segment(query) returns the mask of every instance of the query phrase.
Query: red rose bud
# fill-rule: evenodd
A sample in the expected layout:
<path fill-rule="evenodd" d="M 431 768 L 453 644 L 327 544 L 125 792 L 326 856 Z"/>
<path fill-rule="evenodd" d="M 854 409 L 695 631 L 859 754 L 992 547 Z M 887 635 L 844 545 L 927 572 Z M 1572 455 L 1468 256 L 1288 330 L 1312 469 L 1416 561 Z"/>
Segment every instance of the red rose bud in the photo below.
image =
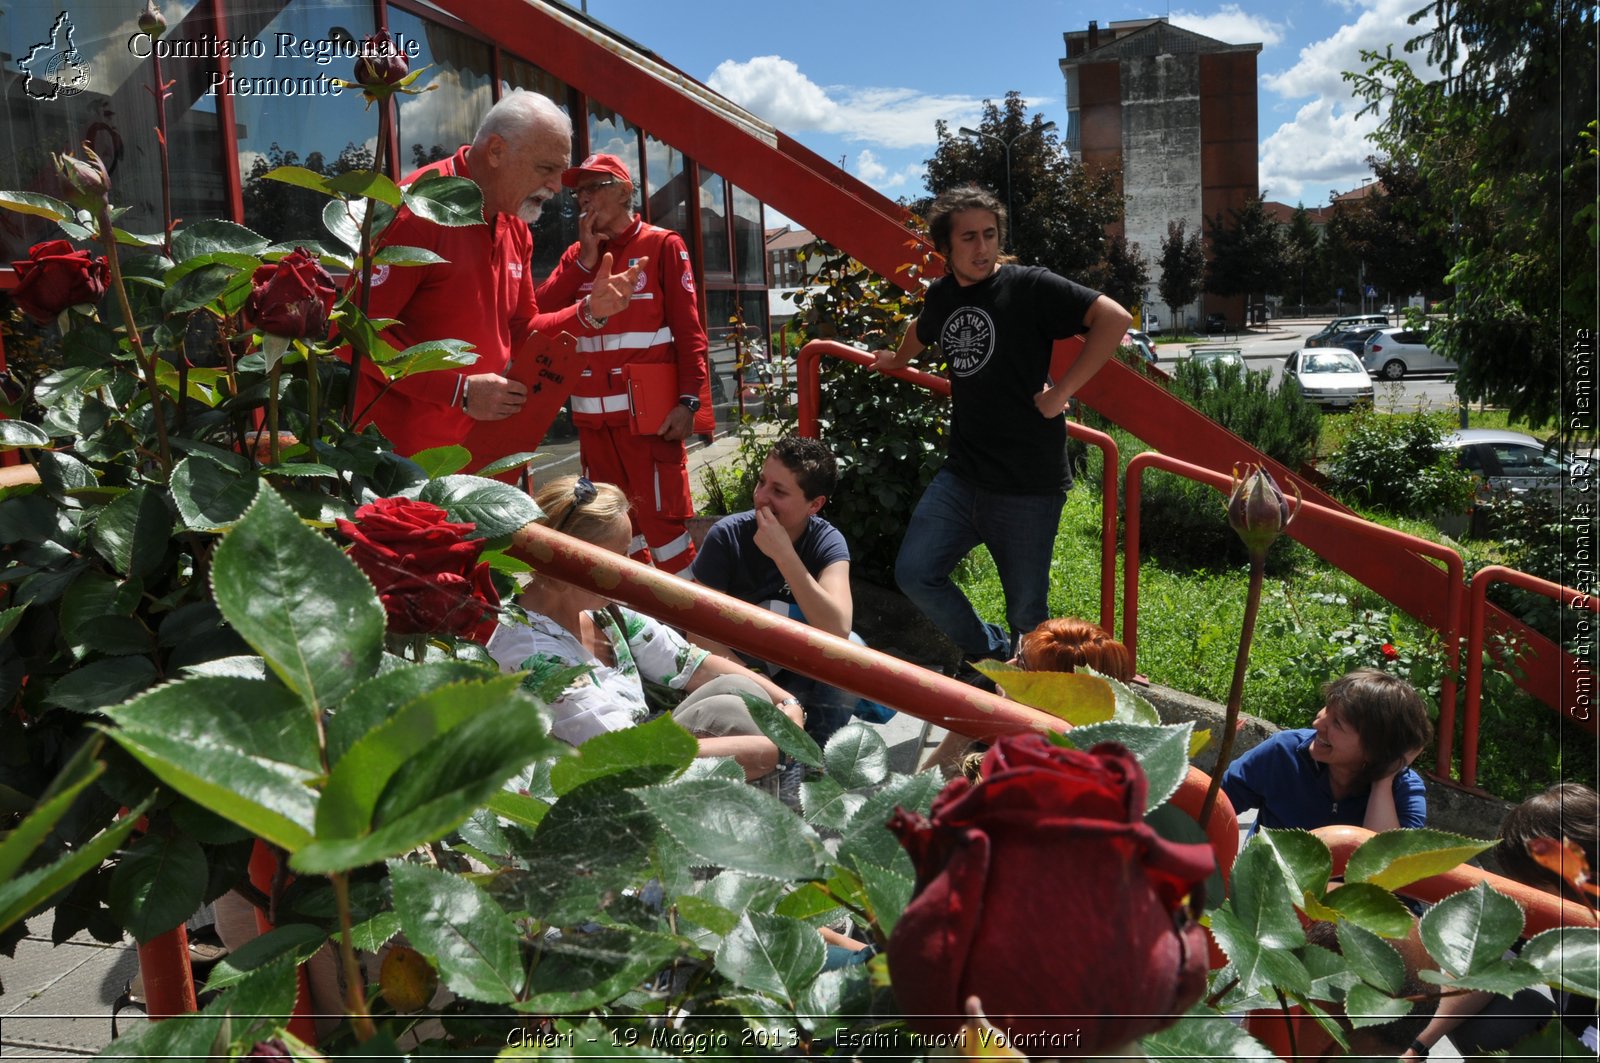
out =
<path fill-rule="evenodd" d="M 430 503 L 390 497 L 358 508 L 355 522 L 337 519 L 338 531 L 353 543 L 348 554 L 373 583 L 388 616 L 389 632 L 399 635 L 446 633 L 482 640 L 491 634 L 499 603 L 487 562 L 478 562 L 484 541 L 466 539 L 476 525 L 449 521 L 443 509 Z"/>
<path fill-rule="evenodd" d="M 1236 466 L 1234 473 L 1234 486 L 1228 504 L 1228 517 L 1230 525 L 1239 535 L 1252 555 L 1263 555 L 1292 519 L 1290 508 L 1281 490 L 1264 467 L 1246 466 L 1246 475 L 1241 479 Z"/>
<path fill-rule="evenodd" d="M 67 240 L 51 240 L 34 245 L 29 251 L 29 260 L 12 262 L 18 277 L 18 287 L 9 293 L 19 307 L 37 322 L 47 325 L 69 306 L 97 303 L 105 293 L 109 280 L 109 265 L 104 257 L 94 257 L 87 251 L 75 249 Z"/>
<path fill-rule="evenodd" d="M 353 80 L 370 94 L 386 95 L 406 77 L 409 71 L 409 60 L 403 51 L 385 34 L 374 34 L 363 39 L 361 55 L 356 60 Z"/>
<path fill-rule="evenodd" d="M 77 158 L 71 154 L 51 155 L 57 168 L 70 190 L 66 198 L 74 206 L 97 214 L 101 208 L 109 204 L 110 182 L 109 174 L 100 157 L 85 143 L 82 148 L 85 159 Z"/>
<path fill-rule="evenodd" d="M 930 819 L 898 810 L 889 823 L 917 869 L 915 894 L 890 936 L 888 956 L 894 994 L 911 1027 L 927 1034 L 953 1034 L 962 1024 L 968 998 L 977 997 L 990 1020 L 1033 1056 L 1098 1056 L 1174 1022 L 1204 991 L 1208 952 L 1204 931 L 1195 920 L 1203 882 L 1216 865 L 1210 847 L 1165 841 L 1143 821 L 1147 782 L 1138 761 L 1122 746 L 1103 742 L 1087 752 L 1060 748 L 1036 733 L 1002 738 L 985 756 L 976 785 L 957 778 L 934 800 Z"/>
<path fill-rule="evenodd" d="M 262 332 L 291 339 L 320 339 L 326 335 L 329 317 L 337 292 L 331 276 L 313 255 L 298 247 L 278 262 L 260 265 L 252 276 L 252 290 L 241 311 L 246 328 L 259 328 Z"/>
<path fill-rule="evenodd" d="M 140 31 L 149 36 L 152 40 L 159 39 L 165 32 L 168 26 L 167 21 L 151 0 L 146 0 L 145 8 L 138 17 L 137 23 Z"/>
<path fill-rule="evenodd" d="M 1397 648 L 1393 644 L 1385 643 L 1380 646 L 1380 652 L 1386 659 L 1393 660 L 1397 659 L 1399 655 Z"/>

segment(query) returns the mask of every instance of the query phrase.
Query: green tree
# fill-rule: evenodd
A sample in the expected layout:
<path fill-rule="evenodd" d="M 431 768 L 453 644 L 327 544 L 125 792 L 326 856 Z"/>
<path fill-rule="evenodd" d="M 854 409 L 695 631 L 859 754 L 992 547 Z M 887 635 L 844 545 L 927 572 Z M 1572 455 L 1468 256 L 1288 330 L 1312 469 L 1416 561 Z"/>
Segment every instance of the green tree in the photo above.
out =
<path fill-rule="evenodd" d="M 1005 198 L 1008 178 L 1006 144 L 1009 144 L 1010 182 L 1012 209 L 1012 252 L 1021 263 L 1044 266 L 1067 277 L 1084 278 L 1105 259 L 1107 240 L 1104 226 L 1121 219 L 1122 211 L 1114 174 L 1073 161 L 1037 113 L 1027 117 L 1021 94 L 1011 91 L 1000 105 L 986 100 L 977 130 L 986 135 L 974 138 L 953 133 L 945 121 L 936 122 L 937 148 L 927 164 L 927 185 L 932 197 L 954 187 L 974 182 Z M 911 203 L 914 212 L 925 215 L 932 198 Z"/>
<path fill-rule="evenodd" d="M 1324 229 L 1319 258 L 1319 277 L 1325 297 L 1336 296 L 1340 302 L 1358 300 L 1362 263 L 1353 216 L 1354 208 L 1346 201 L 1335 201 Z"/>
<path fill-rule="evenodd" d="M 1577 410 L 1579 376 L 1567 365 L 1581 331 L 1596 326 L 1596 278 L 1592 260 L 1600 221 L 1596 206 L 1596 87 L 1595 10 L 1592 4 L 1564 2 L 1506 6 L 1491 0 L 1439 0 L 1410 17 L 1427 30 L 1406 46 L 1408 52 L 1423 51 L 1440 75 L 1427 79 L 1391 53 L 1365 53 L 1366 71 L 1344 75 L 1383 120 L 1375 139 L 1389 157 L 1411 164 L 1438 204 L 1430 227 L 1449 236 L 1453 293 L 1435 330 L 1439 347 L 1459 364 L 1457 387 L 1464 400 L 1504 403 L 1513 417 L 1544 423 L 1556 418 L 1563 406 Z"/>
<path fill-rule="evenodd" d="M 1267 214 L 1262 196 L 1258 195 L 1248 200 L 1242 209 L 1230 208 L 1231 221 L 1225 223 L 1221 212 L 1209 220 L 1212 256 L 1205 273 L 1205 290 L 1220 295 L 1245 295 L 1250 302 L 1249 296 L 1280 292 L 1285 274 L 1283 238 L 1280 227 Z"/>
<path fill-rule="evenodd" d="M 1167 236 L 1162 240 L 1160 262 L 1162 273 L 1159 283 L 1161 298 L 1167 306 L 1174 330 L 1180 327 L 1179 314 L 1183 308 L 1192 304 L 1201 292 L 1206 262 L 1201 233 L 1186 234 L 1186 221 L 1179 219 L 1168 223 Z"/>
<path fill-rule="evenodd" d="M 1138 243 L 1129 244 L 1121 234 L 1108 238 L 1105 260 L 1085 277 L 1085 282 L 1128 308 L 1141 304 L 1149 284 L 1149 265 Z"/>
<path fill-rule="evenodd" d="M 1303 316 L 1305 303 L 1321 301 L 1326 288 L 1319 275 L 1319 248 L 1321 236 L 1302 202 L 1296 208 L 1284 233 L 1284 286 L 1285 304 L 1296 306 Z"/>
<path fill-rule="evenodd" d="M 1364 266 L 1366 282 L 1397 298 L 1421 292 L 1433 300 L 1446 294 L 1445 281 L 1448 265 L 1445 230 L 1433 222 L 1449 212 L 1440 208 L 1427 182 L 1421 179 L 1414 159 L 1374 157 L 1368 160 L 1377 178 L 1379 191 L 1362 199 L 1350 212 L 1350 236 Z"/>

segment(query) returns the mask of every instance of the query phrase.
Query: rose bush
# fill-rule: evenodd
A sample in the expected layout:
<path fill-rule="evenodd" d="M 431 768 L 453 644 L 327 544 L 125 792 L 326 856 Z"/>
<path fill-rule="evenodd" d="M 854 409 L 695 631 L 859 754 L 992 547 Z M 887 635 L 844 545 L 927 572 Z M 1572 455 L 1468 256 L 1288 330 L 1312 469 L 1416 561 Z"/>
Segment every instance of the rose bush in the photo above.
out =
<path fill-rule="evenodd" d="M 967 998 L 977 996 L 986 1015 L 1016 1044 L 1031 1035 L 1057 1037 L 1050 1054 L 1098 1055 L 1168 1025 L 1199 998 L 1206 984 L 1207 952 L 1204 931 L 1191 917 L 1199 912 L 1199 888 L 1216 863 L 1209 847 L 1168 842 L 1143 822 L 1147 781 L 1138 761 L 1120 745 L 1102 742 L 1087 752 L 1057 747 L 1041 735 L 1003 737 L 985 756 L 978 784 L 956 778 L 933 802 L 930 819 L 898 811 L 890 824 L 917 868 L 916 892 L 890 937 L 888 955 L 895 996 L 912 1027 L 926 1033 L 951 1033 L 959 1027 Z"/>
<path fill-rule="evenodd" d="M 106 259 L 75 248 L 68 240 L 59 239 L 37 243 L 29 249 L 29 260 L 12 262 L 20 284 L 10 294 L 21 309 L 40 324 L 52 323 L 61 312 L 74 305 L 95 304 L 104 296 L 109 279 L 109 267 Z"/>
<path fill-rule="evenodd" d="M 244 304 L 241 317 L 247 328 L 259 328 L 262 332 L 290 339 L 322 339 L 327 333 L 329 316 L 338 293 L 331 276 L 314 255 L 298 247 L 277 262 L 263 264 L 254 271 L 251 279 L 252 289 Z"/>
<path fill-rule="evenodd" d="M 388 615 L 388 630 L 395 635 L 454 634 L 484 642 L 492 631 L 500 599 L 491 581 L 489 563 L 479 561 L 484 542 L 467 538 L 476 528 L 472 522 L 451 522 L 445 510 L 431 503 L 403 498 L 384 498 L 356 509 L 356 522 L 338 518 L 336 527 L 352 544 L 348 555 L 371 580 Z"/>

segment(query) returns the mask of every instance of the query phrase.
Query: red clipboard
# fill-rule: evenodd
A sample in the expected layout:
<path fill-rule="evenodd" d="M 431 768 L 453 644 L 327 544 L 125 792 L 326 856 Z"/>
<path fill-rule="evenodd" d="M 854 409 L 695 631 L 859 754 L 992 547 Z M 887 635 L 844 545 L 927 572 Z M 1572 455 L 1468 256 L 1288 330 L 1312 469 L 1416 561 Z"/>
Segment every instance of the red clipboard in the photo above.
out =
<path fill-rule="evenodd" d="M 623 368 L 623 376 L 629 403 L 630 430 L 636 435 L 655 436 L 668 416 L 678 403 L 677 367 L 675 363 L 656 362 L 652 363 L 628 363 Z"/>
<path fill-rule="evenodd" d="M 533 334 L 515 354 L 505 375 L 527 386 L 528 396 L 524 406 L 512 417 L 496 421 L 475 421 L 464 442 L 473 459 L 468 469 L 478 469 L 511 454 L 534 451 L 541 443 L 560 410 L 574 389 L 587 360 L 577 349 L 577 340 L 569 333 Z M 519 472 L 515 470 L 496 477 L 509 482 L 514 481 Z"/>

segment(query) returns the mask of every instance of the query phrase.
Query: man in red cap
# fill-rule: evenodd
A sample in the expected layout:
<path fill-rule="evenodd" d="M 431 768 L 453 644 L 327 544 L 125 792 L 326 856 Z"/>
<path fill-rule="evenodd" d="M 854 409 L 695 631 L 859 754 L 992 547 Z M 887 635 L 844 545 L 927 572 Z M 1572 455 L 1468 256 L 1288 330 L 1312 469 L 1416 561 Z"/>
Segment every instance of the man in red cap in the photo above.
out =
<path fill-rule="evenodd" d="M 423 266 L 377 266 L 373 271 L 368 299 L 369 316 L 397 320 L 382 336 L 398 351 L 428 340 L 452 338 L 471 342 L 478 361 L 460 369 L 420 373 L 390 383 L 370 361 L 362 359 L 355 406 L 366 422 L 375 423 L 402 456 L 464 441 L 473 422 L 508 418 L 527 401 L 527 386 L 506 376 L 511 356 L 533 332 L 569 332 L 580 337 L 597 336 L 607 316 L 626 307 L 643 263 L 613 275 L 609 258 L 597 263 L 595 281 L 583 300 L 552 301 L 540 314 L 528 265 L 533 250 L 529 225 L 559 189 L 558 179 L 570 160 L 572 126 L 565 112 L 545 96 L 527 91 L 510 92 L 487 113 L 471 145 L 406 177 L 406 185 L 431 174 L 471 178 L 482 188 L 484 225 L 442 227 L 403 208 L 382 236 L 385 246 L 417 246 L 437 252 L 443 261 Z"/>
<path fill-rule="evenodd" d="M 571 400 L 572 419 L 579 432 L 581 458 L 590 479 L 619 484 L 631 499 L 635 536 L 630 554 L 646 550 L 657 567 L 676 573 L 688 567 L 696 554 L 685 524 L 693 510 L 684 440 L 694 430 L 707 378 L 707 336 L 700 317 L 691 261 L 685 243 L 677 233 L 644 222 L 633 210 L 634 185 L 626 165 L 613 154 L 594 154 L 562 174 L 562 183 L 575 191 L 580 209 L 578 241 L 568 248 L 550 277 L 539 287 L 539 297 L 548 308 L 572 304 L 593 292 L 605 256 L 639 269 L 629 306 L 611 316 L 599 335 L 579 335 L 578 344 L 588 361 Z M 658 424 L 631 426 L 630 408 L 646 406 L 669 410 Z M 676 373 L 633 374 L 628 366 L 673 365 Z"/>

